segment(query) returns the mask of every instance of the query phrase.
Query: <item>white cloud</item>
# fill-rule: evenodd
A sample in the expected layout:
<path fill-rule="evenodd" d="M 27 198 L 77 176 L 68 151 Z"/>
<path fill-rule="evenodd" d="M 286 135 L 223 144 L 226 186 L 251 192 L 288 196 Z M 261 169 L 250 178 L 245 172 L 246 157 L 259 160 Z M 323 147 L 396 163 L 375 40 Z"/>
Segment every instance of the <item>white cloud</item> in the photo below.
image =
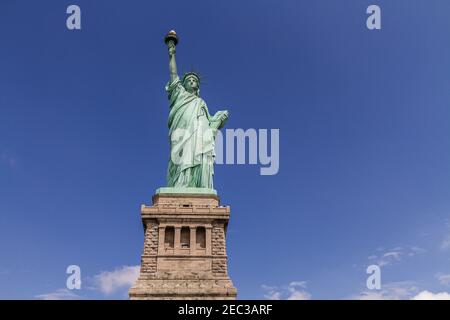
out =
<path fill-rule="evenodd" d="M 81 289 L 85 289 L 97 291 L 105 295 L 110 295 L 118 292 L 123 294 L 122 290 L 126 290 L 133 285 L 139 276 L 140 266 L 124 266 L 117 268 L 113 271 L 103 271 L 93 277 L 89 277 L 82 283 L 86 283 L 89 285 Z M 35 298 L 43 300 L 69 300 L 86 299 L 75 293 L 80 290 L 69 290 L 64 288 L 62 289 L 58 289 L 53 292 L 36 295 Z"/>
<path fill-rule="evenodd" d="M 426 290 L 421 292 L 415 296 L 410 299 L 414 300 L 450 300 L 450 293 L 447 292 L 433 293 Z"/>
<path fill-rule="evenodd" d="M 440 247 L 442 250 L 446 250 L 450 248 L 450 235 L 447 235 L 441 242 Z"/>
<path fill-rule="evenodd" d="M 370 255 L 367 259 L 373 263 L 374 263 L 381 267 L 404 261 L 405 258 L 410 258 L 418 254 L 422 254 L 426 252 L 426 250 L 416 246 L 408 246 L 406 247 L 397 247 L 387 250 L 381 248 L 377 249 L 378 253 Z"/>
<path fill-rule="evenodd" d="M 290 283 L 289 286 L 290 287 L 299 287 L 306 288 L 306 281 L 294 281 Z"/>
<path fill-rule="evenodd" d="M 389 283 L 382 285 L 381 290 L 367 290 L 363 291 L 356 295 L 351 296 L 347 299 L 356 300 L 405 300 L 409 299 L 416 294 L 419 290 L 416 286 L 414 282 L 408 281 L 401 282 L 395 282 Z"/>
<path fill-rule="evenodd" d="M 139 265 L 135 266 L 123 266 L 113 271 L 104 271 L 94 277 L 95 288 L 104 294 L 109 295 L 117 292 L 122 289 L 127 289 L 133 285 L 137 279 L 139 275 L 140 270 L 140 266 Z"/>
<path fill-rule="evenodd" d="M 74 293 L 73 290 L 63 289 L 57 289 L 56 291 L 35 296 L 36 299 L 45 300 L 77 300 L 82 299 L 82 297 Z"/>
<path fill-rule="evenodd" d="M 381 266 L 386 265 L 394 261 L 400 261 L 402 257 L 403 253 L 402 251 L 389 251 L 391 252 L 387 252 L 382 255 L 379 265 Z"/>
<path fill-rule="evenodd" d="M 403 282 L 394 282 L 383 285 L 382 286 L 381 290 L 366 290 L 358 294 L 359 295 L 352 296 L 348 299 L 363 300 L 450 300 L 450 293 L 447 292 L 433 293 L 427 290 L 420 291 L 413 281 L 405 281 Z"/>
<path fill-rule="evenodd" d="M 269 300 L 281 300 L 281 292 L 279 291 L 270 291 L 264 295 L 264 299 L 265 298 Z"/>
<path fill-rule="evenodd" d="M 287 299 L 288 300 L 310 300 L 311 298 L 311 294 L 305 291 L 301 291 L 295 290 L 293 291 L 292 291 Z"/>
<path fill-rule="evenodd" d="M 417 246 L 413 246 L 409 248 L 411 249 L 410 250 L 413 252 L 411 253 L 418 254 L 426 253 L 426 250 Z"/>
<path fill-rule="evenodd" d="M 443 285 L 450 285 L 450 274 L 444 275 L 446 274 L 437 274 L 436 276 L 439 282 Z"/>
<path fill-rule="evenodd" d="M 381 292 L 373 291 L 363 291 L 357 295 L 351 296 L 344 300 L 388 300 Z"/>
<path fill-rule="evenodd" d="M 288 284 L 290 285 L 280 287 L 263 285 L 262 288 L 267 292 L 264 295 L 265 298 L 271 300 L 311 300 L 311 294 L 305 290 L 306 286 L 306 281 L 293 281 Z"/>

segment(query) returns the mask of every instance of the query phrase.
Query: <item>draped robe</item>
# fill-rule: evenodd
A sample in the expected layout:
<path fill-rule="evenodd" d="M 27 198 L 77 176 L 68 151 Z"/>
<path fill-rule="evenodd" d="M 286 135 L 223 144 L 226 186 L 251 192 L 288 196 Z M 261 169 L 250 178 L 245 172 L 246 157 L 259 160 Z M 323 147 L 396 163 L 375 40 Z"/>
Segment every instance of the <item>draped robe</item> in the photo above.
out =
<path fill-rule="evenodd" d="M 167 179 L 168 187 L 192 187 L 213 188 L 213 165 L 215 154 L 214 148 L 216 143 L 214 141 L 216 129 L 210 128 L 211 119 L 206 103 L 199 97 L 196 94 L 188 92 L 183 86 L 178 76 L 174 81 L 167 83 L 166 90 L 168 94 L 170 111 L 168 120 L 170 147 L 170 158 L 168 166 Z"/>

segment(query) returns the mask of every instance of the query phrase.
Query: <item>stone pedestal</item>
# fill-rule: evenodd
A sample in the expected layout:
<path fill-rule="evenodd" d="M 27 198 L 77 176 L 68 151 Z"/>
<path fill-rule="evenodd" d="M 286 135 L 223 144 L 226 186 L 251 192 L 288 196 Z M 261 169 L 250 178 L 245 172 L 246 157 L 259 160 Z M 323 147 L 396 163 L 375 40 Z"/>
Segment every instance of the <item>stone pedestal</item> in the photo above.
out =
<path fill-rule="evenodd" d="M 140 275 L 136 283 L 129 291 L 130 299 L 235 299 L 237 293 L 227 273 L 226 232 L 230 214 L 230 207 L 219 206 L 219 198 L 214 194 L 178 193 L 164 193 L 165 189 L 153 196 L 153 206 L 142 205 L 141 212 L 145 236 L 141 265 Z"/>

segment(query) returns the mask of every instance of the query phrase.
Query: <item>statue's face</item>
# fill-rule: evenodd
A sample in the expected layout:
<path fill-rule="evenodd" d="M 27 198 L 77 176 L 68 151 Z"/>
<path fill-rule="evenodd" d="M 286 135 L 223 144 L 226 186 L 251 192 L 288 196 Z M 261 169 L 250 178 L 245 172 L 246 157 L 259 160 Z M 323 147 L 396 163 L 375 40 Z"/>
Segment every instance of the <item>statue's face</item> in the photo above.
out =
<path fill-rule="evenodd" d="M 199 83 L 197 78 L 193 76 L 190 76 L 185 79 L 184 85 L 186 90 L 191 93 L 196 92 L 199 88 Z"/>

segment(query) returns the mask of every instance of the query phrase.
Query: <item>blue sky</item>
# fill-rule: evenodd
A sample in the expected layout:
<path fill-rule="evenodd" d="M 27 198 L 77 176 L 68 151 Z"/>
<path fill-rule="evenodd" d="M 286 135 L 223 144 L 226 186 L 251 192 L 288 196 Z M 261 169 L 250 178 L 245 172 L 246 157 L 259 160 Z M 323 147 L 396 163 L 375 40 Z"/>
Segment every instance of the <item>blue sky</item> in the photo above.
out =
<path fill-rule="evenodd" d="M 258 165 L 216 165 L 215 185 L 223 203 L 232 207 L 228 234 L 229 272 L 241 299 L 286 298 L 339 299 L 353 297 L 409 298 L 425 290 L 435 293 L 450 291 L 450 89 L 450 2 L 444 0 L 352 1 L 180 1 L 108 0 L 41 1 L 1 0 L 0 11 L 0 298 L 36 299 L 52 293 L 58 297 L 125 298 L 127 278 L 139 261 L 143 243 L 140 204 L 150 204 L 153 191 L 164 185 L 168 157 L 167 122 L 167 98 L 164 87 L 168 79 L 168 55 L 162 39 L 167 30 L 176 29 L 181 40 L 176 53 L 179 70 L 198 69 L 205 78 L 200 92 L 212 112 L 228 108 L 231 114 L 226 128 L 280 129 L 280 170 L 276 176 L 260 176 Z M 382 290 L 367 292 L 365 267 L 375 262 L 382 265 Z M 67 265 L 80 265 L 84 289 L 74 292 L 64 291 Z M 66 9 L 69 4 L 78 4 L 82 11 L 82 30 L 70 31 L 65 27 Z M 371 31 L 366 28 L 366 9 L 372 3 L 382 7 L 382 30 Z M 104 281 L 112 283 L 112 290 L 105 289 Z"/>

